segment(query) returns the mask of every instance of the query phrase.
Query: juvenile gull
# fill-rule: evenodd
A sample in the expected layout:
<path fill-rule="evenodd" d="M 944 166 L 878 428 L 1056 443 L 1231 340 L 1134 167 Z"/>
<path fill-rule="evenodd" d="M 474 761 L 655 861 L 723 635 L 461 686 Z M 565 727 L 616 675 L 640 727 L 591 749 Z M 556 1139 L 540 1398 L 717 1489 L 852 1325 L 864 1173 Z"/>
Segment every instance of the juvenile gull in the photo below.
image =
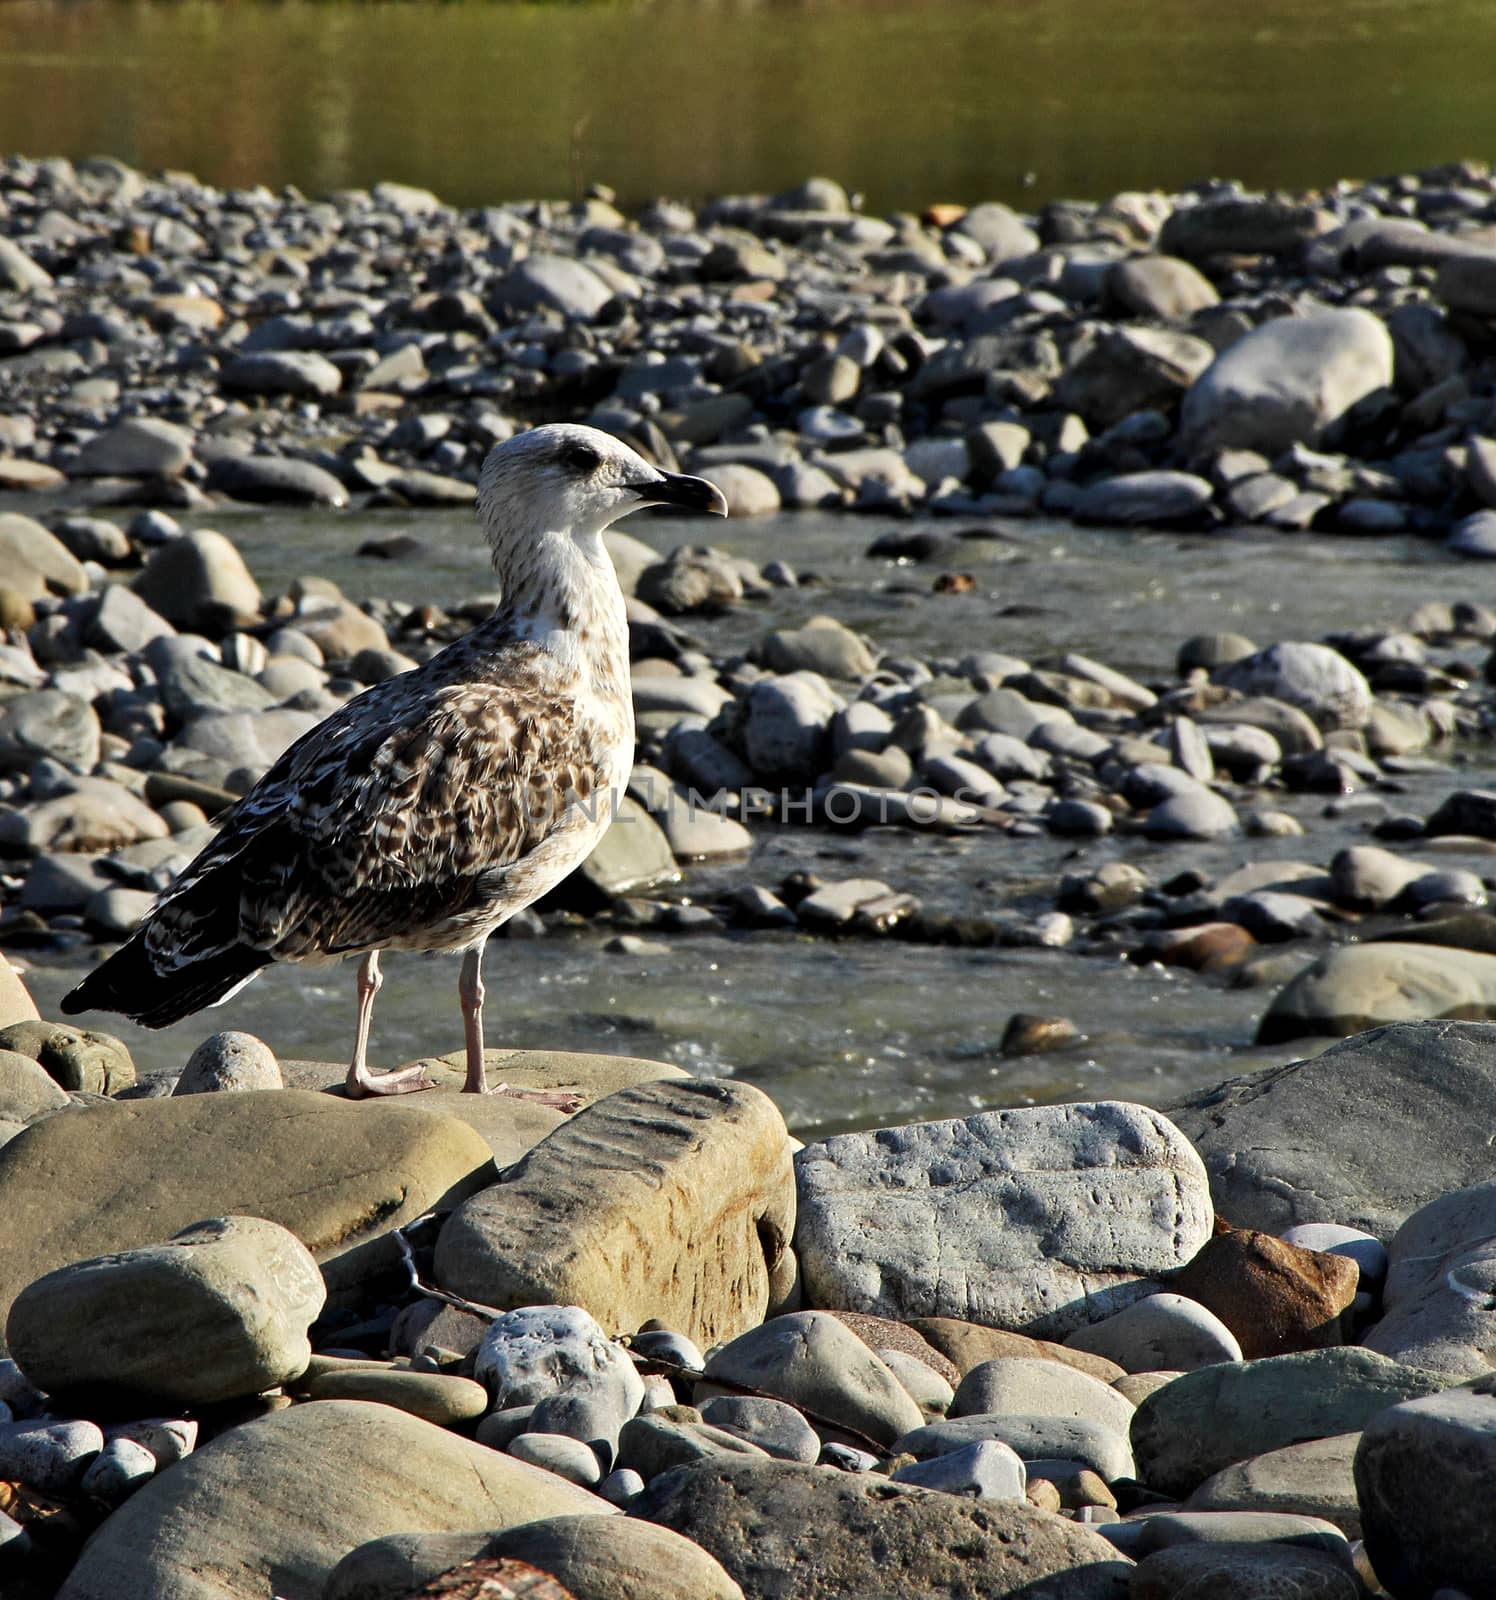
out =
<path fill-rule="evenodd" d="M 482 469 L 477 508 L 503 592 L 494 615 L 424 664 L 365 691 L 299 739 L 224 817 L 220 832 L 161 897 L 136 932 L 61 1002 L 64 1013 L 110 1009 L 156 1029 L 230 997 L 272 961 L 319 962 L 359 953 L 357 1027 L 346 1089 L 354 1097 L 432 1088 L 420 1066 L 376 1076 L 365 1058 L 382 950 L 462 951 L 459 991 L 466 1048 L 466 1092 L 485 1092 L 481 966 L 485 942 L 496 928 L 544 895 L 588 856 L 605 832 L 630 773 L 635 742 L 624 600 L 601 534 L 611 523 L 643 506 L 666 505 L 726 515 L 723 494 L 703 479 L 659 472 L 623 443 L 592 427 L 538 427 L 495 448 Z"/>

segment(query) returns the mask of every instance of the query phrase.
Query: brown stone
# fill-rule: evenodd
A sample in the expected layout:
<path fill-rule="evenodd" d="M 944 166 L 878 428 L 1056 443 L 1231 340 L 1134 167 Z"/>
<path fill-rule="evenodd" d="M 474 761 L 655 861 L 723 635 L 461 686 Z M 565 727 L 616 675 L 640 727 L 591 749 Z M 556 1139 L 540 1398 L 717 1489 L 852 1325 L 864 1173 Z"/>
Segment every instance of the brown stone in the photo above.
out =
<path fill-rule="evenodd" d="M 1108 1383 L 1124 1375 L 1124 1369 L 1118 1364 L 1100 1356 L 1052 1342 L 951 1318 L 929 1317 L 912 1319 L 908 1325 L 955 1365 L 962 1376 L 983 1362 L 1004 1357 L 1049 1358 Z"/>
<path fill-rule="evenodd" d="M 552 1577 L 527 1563 L 509 1559 L 479 1558 L 432 1580 L 409 1596 L 407 1600 L 576 1600 L 574 1592 L 564 1587 Z"/>
<path fill-rule="evenodd" d="M 1216 922 L 1175 930 L 1165 930 L 1149 936 L 1137 954 L 1136 959 L 1205 972 L 1214 972 L 1239 966 L 1257 949 L 1257 942 L 1247 930 L 1235 924 Z"/>
<path fill-rule="evenodd" d="M 438 1240 L 435 1269 L 440 1286 L 485 1305 L 504 1309 L 535 1304 L 574 1304 L 587 1308 L 610 1334 L 631 1332 L 655 1317 L 704 1346 L 731 1339 L 770 1316 L 795 1274 L 791 1249 L 796 1191 L 789 1138 L 778 1110 L 763 1092 L 730 1080 L 685 1080 L 648 1083 L 620 1091 L 584 1109 L 530 1151 L 494 1185 L 462 1205 L 448 1221 Z"/>
<path fill-rule="evenodd" d="M 1339 1316 L 1355 1295 L 1359 1274 L 1356 1264 L 1346 1257 L 1303 1249 L 1255 1230 L 1230 1229 L 1216 1234 L 1171 1280 L 1168 1287 L 1205 1305 L 1231 1330 L 1241 1345 L 1244 1358 L 1252 1359 L 1341 1344 Z"/>
<path fill-rule="evenodd" d="M 956 1364 L 906 1323 L 861 1313 L 833 1311 L 831 1315 L 846 1326 L 874 1351 L 893 1350 L 912 1356 L 929 1367 L 953 1387 L 959 1384 L 962 1375 Z"/>

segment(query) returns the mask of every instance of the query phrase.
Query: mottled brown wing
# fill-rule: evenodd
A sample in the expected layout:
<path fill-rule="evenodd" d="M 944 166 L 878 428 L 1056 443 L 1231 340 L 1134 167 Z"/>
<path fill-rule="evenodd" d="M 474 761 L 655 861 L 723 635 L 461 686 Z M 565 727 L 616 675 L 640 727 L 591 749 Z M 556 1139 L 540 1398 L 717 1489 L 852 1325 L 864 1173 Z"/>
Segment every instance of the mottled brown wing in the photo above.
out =
<path fill-rule="evenodd" d="M 543 659 L 517 649 L 495 680 L 436 682 L 417 670 L 360 697 L 299 741 L 232 812 L 219 836 L 188 869 L 154 915 L 148 936 L 172 962 L 200 957 L 204 939 L 222 940 L 231 910 L 238 940 L 284 960 L 369 948 L 464 914 L 503 868 L 521 860 L 551 832 L 573 798 L 587 801 L 599 784 L 599 754 Z M 204 894 L 215 895 L 225 914 L 204 917 Z"/>

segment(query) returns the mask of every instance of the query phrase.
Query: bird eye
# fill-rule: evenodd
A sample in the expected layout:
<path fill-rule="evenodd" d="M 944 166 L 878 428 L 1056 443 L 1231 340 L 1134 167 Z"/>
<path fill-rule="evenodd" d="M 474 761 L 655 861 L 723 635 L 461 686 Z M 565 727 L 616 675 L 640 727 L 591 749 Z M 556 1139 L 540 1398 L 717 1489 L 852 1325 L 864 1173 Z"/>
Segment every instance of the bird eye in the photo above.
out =
<path fill-rule="evenodd" d="M 564 459 L 567 465 L 579 471 L 590 472 L 599 465 L 600 458 L 598 453 L 592 446 L 584 444 L 575 444 L 568 447 L 564 453 Z"/>

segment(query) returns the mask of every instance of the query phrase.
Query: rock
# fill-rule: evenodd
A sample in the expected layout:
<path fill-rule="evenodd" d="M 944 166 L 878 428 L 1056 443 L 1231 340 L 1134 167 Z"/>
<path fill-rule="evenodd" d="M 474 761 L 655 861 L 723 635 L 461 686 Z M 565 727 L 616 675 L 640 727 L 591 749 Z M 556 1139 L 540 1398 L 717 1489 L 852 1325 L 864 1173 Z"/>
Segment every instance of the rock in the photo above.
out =
<path fill-rule="evenodd" d="M 1490 559 L 1496 556 L 1496 511 L 1481 510 L 1462 518 L 1451 527 L 1446 546 L 1451 552 L 1468 557 Z"/>
<path fill-rule="evenodd" d="M 450 1427 L 479 1418 L 488 1410 L 489 1396 L 483 1385 L 462 1377 L 426 1372 L 375 1368 L 322 1372 L 308 1382 L 307 1391 L 312 1400 L 368 1401 L 389 1406 L 439 1426 Z"/>
<path fill-rule="evenodd" d="M 1469 1019 L 1496 1016 L 1496 956 L 1423 944 L 1381 943 L 1340 946 L 1330 951 L 1292 981 L 1276 996 L 1258 1026 L 1257 1043 L 1274 1044 L 1310 1036 L 1341 1037 L 1404 1021 L 1448 1018 Z"/>
<path fill-rule="evenodd" d="M 1103 1381 L 1054 1361 L 1030 1358 L 1000 1358 L 973 1368 L 962 1380 L 948 1412 L 951 1418 L 975 1414 L 1036 1414 L 1090 1419 L 1126 1435 L 1134 1408 L 1127 1399 Z"/>
<path fill-rule="evenodd" d="M 665 559 L 647 567 L 639 574 L 636 585 L 637 597 L 668 617 L 702 612 L 714 613 L 728 608 L 743 598 L 742 578 L 729 556 L 711 547 L 677 546 Z"/>
<path fill-rule="evenodd" d="M 583 1488 L 594 1488 L 600 1483 L 602 1474 L 598 1454 L 590 1443 L 566 1435 L 547 1432 L 523 1432 L 509 1441 L 505 1451 L 514 1458 L 553 1473 Z"/>
<path fill-rule="evenodd" d="M 765 783 L 804 781 L 817 777 L 826 765 L 828 723 L 841 705 L 822 677 L 807 670 L 761 680 L 753 685 L 743 706 L 744 717 L 739 747 L 745 760 L 758 778 Z"/>
<path fill-rule="evenodd" d="M 980 1500 L 1021 1502 L 1024 1498 L 1026 1474 L 1023 1462 L 1012 1448 L 997 1440 L 983 1440 L 966 1447 L 898 1468 L 892 1475 L 892 1481 Z"/>
<path fill-rule="evenodd" d="M 1159 248 L 1193 261 L 1221 255 L 1285 255 L 1297 253 L 1311 240 L 1328 231 L 1335 223 L 1330 213 L 1311 204 L 1258 197 L 1211 199 L 1192 205 L 1176 207 L 1164 223 L 1159 236 Z"/>
<path fill-rule="evenodd" d="M 776 1396 L 813 1415 L 815 1422 L 839 1425 L 885 1444 L 923 1424 L 922 1413 L 885 1364 L 850 1330 L 826 1312 L 798 1312 L 773 1319 L 738 1336 L 708 1359 L 700 1392 L 706 1394 L 715 1379 L 726 1379 Z"/>
<path fill-rule="evenodd" d="M 1292 1514 L 1328 1520 L 1351 1539 L 1360 1538 L 1361 1526 L 1352 1466 L 1361 1433 L 1351 1432 L 1272 1450 L 1228 1466 L 1208 1478 L 1192 1492 L 1186 1504 L 1191 1512 Z"/>
<path fill-rule="evenodd" d="M 1218 1211 L 1242 1225 L 1276 1233 L 1296 1223 L 1336 1221 L 1386 1240 L 1414 1210 L 1445 1193 L 1488 1180 L 1491 1166 L 1485 1130 L 1496 1118 L 1496 1025 L 1459 1023 L 1411 1023 L 1382 1028 L 1335 1045 L 1310 1059 L 1229 1080 L 1172 1108 L 1169 1114 L 1203 1157 Z"/>
<path fill-rule="evenodd" d="M 85 643 L 97 649 L 111 653 L 141 654 L 155 639 L 173 634 L 172 626 L 131 589 L 123 584 L 111 583 L 101 591 L 96 608 L 85 630 Z"/>
<path fill-rule="evenodd" d="M 1035 1413 L 1002 1413 L 973 1413 L 928 1424 L 895 1440 L 894 1454 L 909 1453 L 922 1460 L 967 1447 L 974 1442 L 992 1438 L 1008 1444 L 1033 1470 L 1033 1463 L 1054 1461 L 1081 1465 L 1109 1482 L 1135 1476 L 1134 1460 L 1125 1433 L 1093 1419 Z"/>
<path fill-rule="evenodd" d="M 1132 1373 L 1186 1371 L 1220 1362 L 1241 1361 L 1243 1352 L 1235 1335 L 1211 1310 L 1181 1293 L 1163 1292 L 1146 1297 L 1105 1319 L 1080 1327 L 1065 1337 L 1067 1346 L 1107 1357 Z"/>
<path fill-rule="evenodd" d="M 52 276 L 15 242 L 8 238 L 0 238 L 0 285 L 19 294 L 28 294 L 51 287 L 53 281 Z"/>
<path fill-rule="evenodd" d="M 39 1014 L 34 1001 L 29 993 L 21 976 L 0 953 L 0 1028 L 6 1028 L 17 1022 L 38 1020 Z"/>
<path fill-rule="evenodd" d="M 23 1124 L 35 1118 L 63 1108 L 70 1103 L 67 1094 L 39 1063 L 20 1053 L 9 1049 L 0 1049 L 0 1121 Z"/>
<path fill-rule="evenodd" d="M 957 1594 L 1054 1600 L 1124 1600 L 1127 1568 L 1101 1536 L 1025 1505 L 970 1500 L 891 1483 L 884 1478 L 757 1459 L 748 1461 L 699 1463 L 661 1476 L 629 1505 L 629 1514 L 673 1529 L 709 1551 L 739 1584 L 748 1600 L 766 1600 L 786 1594 L 786 1574 L 794 1574 L 796 1600 L 840 1600 L 849 1595 L 899 1594 L 901 1600 L 927 1600 Z"/>
<path fill-rule="evenodd" d="M 480 1527 L 492 1532 L 547 1516 L 614 1513 L 604 1502 L 556 1477 L 387 1406 L 348 1401 L 325 1401 L 290 1408 L 231 1429 L 143 1487 L 109 1519 L 107 1530 L 92 1540 L 60 1591 L 58 1600 L 260 1600 L 271 1591 L 285 1600 L 321 1600 L 330 1572 L 351 1548 L 416 1524 L 433 1533 Z"/>
<path fill-rule="evenodd" d="M 99 760 L 101 728 L 96 713 L 88 702 L 57 689 L 45 688 L 19 693 L 0 701 L 0 772 L 28 770 L 38 759 L 49 758 L 76 772 L 88 772 Z"/>
<path fill-rule="evenodd" d="M 1188 788 L 1181 788 L 1153 807 L 1144 822 L 1143 831 L 1148 838 L 1200 840 L 1221 838 L 1239 831 L 1240 823 L 1232 804 L 1214 791 L 1192 780 Z"/>
<path fill-rule="evenodd" d="M 456 1210 L 437 1241 L 436 1272 L 440 1286 L 492 1306 L 564 1303 L 583 1305 L 611 1332 L 630 1331 L 656 1316 L 705 1346 L 760 1322 L 794 1276 L 788 1247 L 794 1204 L 789 1144 L 780 1114 L 761 1091 L 725 1080 L 684 1080 L 624 1090 L 576 1115 L 504 1174 L 505 1180 Z M 597 1166 L 598 1141 L 614 1152 L 605 1167 Z"/>
<path fill-rule="evenodd" d="M 1452 310 L 1481 318 L 1496 318 L 1496 252 L 1483 252 L 1450 256 L 1439 264 L 1435 288 L 1438 298 Z"/>
<path fill-rule="evenodd" d="M 1212 675 L 1215 682 L 1248 696 L 1266 696 L 1305 711 L 1321 729 L 1361 728 L 1369 721 L 1372 703 L 1371 690 L 1362 674 L 1337 652 L 1318 644 L 1295 642 L 1280 643 L 1217 669 Z"/>
<path fill-rule="evenodd" d="M 1359 1600 L 1363 1590 L 1349 1564 L 1321 1551 L 1254 1542 L 1182 1544 L 1147 1556 L 1130 1577 L 1129 1600 L 1182 1600 L 1186 1595 L 1209 1594 L 1216 1600 L 1265 1600 L 1287 1593 L 1299 1600 Z"/>
<path fill-rule="evenodd" d="M 1420 1369 L 1447 1374 L 1451 1382 L 1487 1374 L 1492 1366 L 1489 1352 L 1496 1346 L 1496 1324 L 1488 1286 L 1496 1269 L 1496 1184 L 1488 1182 L 1441 1196 L 1413 1213 L 1400 1227 L 1390 1246 L 1390 1263 L 1382 1298 L 1383 1317 L 1362 1338 L 1366 1347 Z"/>
<path fill-rule="evenodd" d="M 646 1392 L 642 1380 L 624 1349 L 611 1342 L 595 1319 L 577 1305 L 531 1305 L 509 1312 L 494 1321 L 480 1341 L 474 1360 L 474 1376 L 488 1387 L 498 1411 L 535 1406 L 525 1431 L 566 1433 L 589 1443 L 600 1438 L 614 1445 L 625 1422 L 637 1412 Z"/>
<path fill-rule="evenodd" d="M 1191 522 L 1200 518 L 1213 499 L 1214 491 L 1208 481 L 1191 473 L 1161 469 L 1126 473 L 1096 481 L 1080 493 L 1071 512 L 1078 521 L 1131 526 Z"/>
<path fill-rule="evenodd" d="M 1342 1336 L 1340 1317 L 1355 1295 L 1360 1272 L 1352 1261 L 1300 1248 L 1261 1232 L 1233 1229 L 1214 1235 L 1170 1281 L 1172 1289 L 1198 1302 L 1215 1314 L 1236 1337 L 1246 1360 L 1339 1344 Z"/>
<path fill-rule="evenodd" d="M 130 417 L 93 436 L 78 453 L 71 470 L 74 476 L 107 476 L 171 478 L 181 475 L 192 458 L 193 438 L 189 431 L 172 423 L 154 417 Z"/>
<path fill-rule="evenodd" d="M 815 616 L 801 628 L 776 630 L 765 637 L 759 650 L 763 663 L 772 672 L 786 674 L 807 671 L 826 677 L 861 681 L 871 676 L 877 669 L 877 658 L 861 638 L 832 617 Z"/>
<path fill-rule="evenodd" d="M 322 399 L 337 394 L 343 386 L 339 368 L 322 355 L 309 351 L 264 351 L 236 356 L 225 364 L 220 374 L 220 383 L 225 392 L 254 395 L 270 395 L 312 399 Z"/>
<path fill-rule="evenodd" d="M 957 1378 L 983 1362 L 1006 1357 L 1028 1357 L 1054 1360 L 1110 1383 L 1123 1374 L 1123 1369 L 1111 1360 L 1060 1344 L 970 1322 L 944 1317 L 913 1318 L 908 1326 L 956 1367 Z"/>
<path fill-rule="evenodd" d="M 1170 410 L 1214 359 L 1215 351 L 1205 340 L 1171 330 L 1122 326 L 1103 332 L 1054 387 L 1053 399 L 1061 408 L 1078 413 L 1092 430 L 1102 431 L 1145 409 Z"/>
<path fill-rule="evenodd" d="M 820 1455 L 820 1440 L 814 1429 L 792 1404 L 771 1398 L 727 1393 L 704 1399 L 700 1407 L 703 1420 L 714 1427 L 748 1441 L 776 1458 L 814 1464 Z"/>
<path fill-rule="evenodd" d="M 1102 1102 L 985 1113 L 967 1119 L 837 1136 L 802 1151 L 796 1159 L 800 1204 L 796 1243 L 807 1297 L 812 1303 L 892 1317 L 954 1316 L 1040 1335 L 1062 1336 L 1103 1306 L 1118 1308 L 1149 1291 L 1147 1275 L 1180 1266 L 1206 1238 L 1212 1220 L 1196 1155 L 1166 1119 L 1139 1106 Z M 1080 1206 L 1074 1196 L 1105 1193 L 1105 1228 L 1089 1227 L 1099 1201 Z"/>
<path fill-rule="evenodd" d="M 491 1554 L 518 1558 L 553 1576 L 581 1600 L 742 1600 L 742 1591 L 713 1557 L 692 1541 L 665 1528 L 630 1516 L 604 1519 L 576 1515 L 546 1518 L 518 1526 L 490 1540 Z"/>
<path fill-rule="evenodd" d="M 1353 1261 L 1357 1266 L 1359 1288 L 1379 1291 L 1386 1278 L 1388 1267 L 1388 1251 L 1383 1243 L 1364 1231 L 1330 1223 L 1307 1223 L 1285 1229 L 1280 1236 L 1283 1241 L 1306 1250 L 1341 1256 Z"/>
<path fill-rule="evenodd" d="M 1182 448 L 1196 457 L 1221 448 L 1252 449 L 1273 456 L 1295 444 L 1317 445 L 1327 428 L 1367 395 L 1391 386 L 1393 379 L 1393 344 L 1384 324 L 1368 311 L 1355 309 L 1322 311 L 1301 317 L 1278 317 L 1252 330 L 1227 348 L 1195 383 L 1185 398 L 1180 421 Z"/>
<path fill-rule="evenodd" d="M 727 500 L 729 517 L 747 518 L 774 514 L 781 509 L 781 496 L 772 478 L 753 467 L 737 462 L 712 467 L 712 479 Z"/>
<path fill-rule="evenodd" d="M 1351 1555 L 1345 1535 L 1332 1523 L 1318 1517 L 1261 1511 L 1154 1513 L 1141 1523 L 1135 1549 L 1140 1556 L 1160 1550 L 1189 1545 L 1232 1543 L 1270 1543 L 1292 1548 L 1314 1550 L 1333 1558 L 1350 1571 Z"/>
<path fill-rule="evenodd" d="M 572 319 L 591 320 L 613 297 L 613 291 L 597 272 L 571 258 L 538 252 L 521 261 L 502 279 L 494 295 L 495 305 L 521 312 L 548 307 Z"/>
<path fill-rule="evenodd" d="M 1367 1552 L 1380 1581 L 1398 1595 L 1432 1596 L 1441 1586 L 1471 1595 L 1488 1594 L 1496 1583 L 1496 1534 L 1486 1513 L 1488 1489 L 1496 1462 L 1496 1401 L 1484 1379 L 1475 1392 L 1458 1389 L 1392 1406 L 1368 1422 L 1356 1452 L 1354 1470 Z"/>
<path fill-rule="evenodd" d="M 276 455 L 254 454 L 246 456 L 229 456 L 215 462 L 210 473 L 210 482 L 213 488 L 235 499 L 253 503 L 346 506 L 349 502 L 348 492 L 343 483 L 331 473 L 313 463 Z"/>
<path fill-rule="evenodd" d="M 0 1479 L 9 1483 L 20 1482 L 43 1495 L 66 1496 L 78 1488 L 83 1476 L 104 1446 L 103 1433 L 97 1425 L 89 1421 L 44 1419 L 0 1423 Z"/>
<path fill-rule="evenodd" d="M 24 1285 L 72 1260 L 154 1244 L 209 1214 L 266 1216 L 292 1231 L 317 1257 L 330 1288 L 348 1285 L 399 1259 L 388 1232 L 493 1180 L 489 1148 L 478 1134 L 454 1118 L 393 1100 L 356 1104 L 325 1095 L 289 1090 L 135 1100 L 76 1110 L 35 1124 L 0 1150 L 0 1214 L 6 1215 L 10 1246 L 0 1259 L 0 1310 L 7 1310 Z M 191 1151 L 191 1158 L 162 1169 L 161 1150 Z M 70 1174 L 64 1190 L 48 1175 L 61 1171 Z"/>
<path fill-rule="evenodd" d="M 299 738 L 323 720 L 319 714 L 278 707 L 260 712 L 230 712 L 199 717 L 187 726 L 173 743 L 179 748 L 200 753 L 226 763 L 230 768 L 241 767 L 261 775 Z"/>
<path fill-rule="evenodd" d="M 218 634 L 236 627 L 253 625 L 259 620 L 262 607 L 261 593 L 237 549 L 219 532 L 197 528 L 158 547 L 133 585 L 134 591 L 151 609 L 179 628 Z"/>
<path fill-rule="evenodd" d="M 50 593 L 68 595 L 85 593 L 89 586 L 83 566 L 49 530 L 31 518 L 16 513 L 0 512 L 0 569 L 5 575 L 5 586 L 30 601 L 35 601 Z"/>
<path fill-rule="evenodd" d="M 1132 314 L 1167 321 L 1184 321 L 1195 313 L 1219 303 L 1219 296 L 1208 280 L 1186 261 L 1168 256 L 1140 256 L 1117 262 L 1108 271 L 1106 280 L 1107 294 L 1121 309 Z"/>
<path fill-rule="evenodd" d="M 677 1420 L 661 1415 L 647 1414 L 635 1418 L 624 1426 L 619 1443 L 618 1459 L 625 1467 L 637 1471 L 646 1483 L 670 1469 L 697 1461 L 745 1456 L 767 1458 L 767 1452 L 739 1435 L 702 1423 Z"/>
<path fill-rule="evenodd" d="M 1033 254 L 1039 247 L 1039 236 L 1010 208 L 997 202 L 983 202 L 966 210 L 953 226 L 952 231 L 977 242 L 985 252 L 990 263 L 999 266 L 1002 262 Z"/>
<path fill-rule="evenodd" d="M 170 1242 L 75 1262 L 31 1282 L 12 1302 L 5 1330 L 11 1354 L 31 1381 L 50 1394 L 104 1394 L 111 1405 L 190 1407 L 259 1394 L 301 1374 L 310 1358 L 307 1330 L 322 1308 L 326 1291 L 312 1255 L 292 1233 L 275 1223 L 246 1215 L 201 1222 L 176 1234 Z"/>
<path fill-rule="evenodd" d="M 1424 831 L 1428 837 L 1439 837 L 1454 834 L 1496 839 L 1496 793 L 1485 790 L 1457 790 L 1445 798 L 1427 820 Z"/>
<path fill-rule="evenodd" d="M 107 1441 L 103 1449 L 91 1464 L 78 1485 L 80 1493 L 112 1506 L 124 1500 L 156 1472 L 158 1464 L 155 1456 L 144 1446 L 129 1438 L 117 1437 Z"/>
<path fill-rule="evenodd" d="M 113 1036 L 74 1028 L 69 1024 L 25 1020 L 0 1029 L 0 1049 L 17 1052 L 37 1062 L 64 1090 L 102 1095 L 115 1094 L 135 1083 L 135 1068 L 127 1048 Z"/>
<path fill-rule="evenodd" d="M 1435 1392 L 1441 1380 L 1355 1346 L 1270 1357 L 1253 1362 L 1216 1364 L 1183 1374 L 1142 1402 L 1132 1419 L 1131 1440 L 1141 1480 L 1162 1493 L 1181 1497 L 1229 1464 L 1291 1445 L 1360 1429 L 1384 1407 Z"/>
<path fill-rule="evenodd" d="M 197 1046 L 172 1091 L 177 1096 L 209 1092 L 278 1089 L 284 1087 L 278 1062 L 269 1047 L 253 1035 L 230 1031 L 212 1035 Z"/>

